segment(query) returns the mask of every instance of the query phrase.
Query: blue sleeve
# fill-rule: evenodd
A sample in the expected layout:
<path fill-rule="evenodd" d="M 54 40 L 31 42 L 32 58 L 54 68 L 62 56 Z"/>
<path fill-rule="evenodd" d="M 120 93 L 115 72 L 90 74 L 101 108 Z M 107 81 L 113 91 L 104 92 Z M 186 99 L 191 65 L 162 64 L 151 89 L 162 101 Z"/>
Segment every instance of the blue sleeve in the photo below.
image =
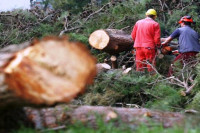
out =
<path fill-rule="evenodd" d="M 180 36 L 180 31 L 181 30 L 177 29 L 169 36 L 172 37 L 173 39 L 176 38 Z"/>

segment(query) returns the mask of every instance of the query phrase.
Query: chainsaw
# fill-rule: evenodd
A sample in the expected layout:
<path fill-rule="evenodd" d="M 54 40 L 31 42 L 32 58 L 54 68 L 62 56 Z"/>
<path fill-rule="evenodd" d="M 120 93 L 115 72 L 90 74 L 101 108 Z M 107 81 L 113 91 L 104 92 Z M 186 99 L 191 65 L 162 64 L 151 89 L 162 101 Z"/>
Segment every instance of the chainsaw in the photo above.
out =
<path fill-rule="evenodd" d="M 158 55 L 159 58 L 163 58 L 165 54 L 166 55 L 173 55 L 177 56 L 179 54 L 178 49 L 178 45 L 176 43 L 173 42 L 169 43 L 169 44 L 165 46 L 160 46 L 162 47 L 157 49 Z"/>

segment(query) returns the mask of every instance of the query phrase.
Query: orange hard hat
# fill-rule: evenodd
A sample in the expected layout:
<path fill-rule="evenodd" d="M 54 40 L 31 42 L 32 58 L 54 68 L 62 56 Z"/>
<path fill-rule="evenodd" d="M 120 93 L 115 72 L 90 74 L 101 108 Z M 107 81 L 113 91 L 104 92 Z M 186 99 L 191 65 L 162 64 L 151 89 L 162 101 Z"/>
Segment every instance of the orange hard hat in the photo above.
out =
<path fill-rule="evenodd" d="M 184 16 L 179 20 L 179 24 L 183 22 L 188 22 L 193 23 L 193 20 L 191 16 Z"/>

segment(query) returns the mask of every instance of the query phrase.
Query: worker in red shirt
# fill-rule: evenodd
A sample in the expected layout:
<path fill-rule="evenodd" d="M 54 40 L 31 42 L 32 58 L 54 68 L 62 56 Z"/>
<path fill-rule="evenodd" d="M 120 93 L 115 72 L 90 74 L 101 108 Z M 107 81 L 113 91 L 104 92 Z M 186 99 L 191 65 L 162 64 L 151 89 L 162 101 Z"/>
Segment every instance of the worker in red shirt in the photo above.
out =
<path fill-rule="evenodd" d="M 144 71 L 146 67 L 149 72 L 154 72 L 153 66 L 154 68 L 155 66 L 156 48 L 158 45 L 159 47 L 161 43 L 160 40 L 160 36 L 161 32 L 159 24 L 155 20 L 157 16 L 157 12 L 153 9 L 149 9 L 146 13 L 146 18 L 138 21 L 136 23 L 131 34 L 132 38 L 134 42 L 134 47 L 136 50 L 136 71 Z"/>

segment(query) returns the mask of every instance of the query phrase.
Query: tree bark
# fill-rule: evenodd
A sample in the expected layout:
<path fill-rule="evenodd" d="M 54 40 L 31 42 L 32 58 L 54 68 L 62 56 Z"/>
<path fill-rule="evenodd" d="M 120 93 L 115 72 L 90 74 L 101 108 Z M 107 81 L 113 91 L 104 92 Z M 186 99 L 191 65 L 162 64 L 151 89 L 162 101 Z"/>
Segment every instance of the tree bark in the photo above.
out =
<path fill-rule="evenodd" d="M 89 38 L 89 42 L 91 46 L 95 48 L 106 52 L 112 55 L 114 55 L 124 51 L 131 51 L 132 47 L 133 47 L 133 43 L 134 43 L 131 37 L 131 35 L 127 34 L 124 32 L 120 30 L 114 29 L 103 29 L 101 30 L 97 30 L 92 33 Z"/>
<path fill-rule="evenodd" d="M 52 105 L 56 103 L 68 102 L 76 96 L 84 91 L 86 85 L 92 83 L 93 79 L 96 74 L 96 61 L 89 53 L 89 52 L 82 44 L 73 42 L 69 42 L 66 38 L 47 37 L 42 40 L 33 42 L 30 46 L 15 53 L 9 52 L 13 54 L 5 59 L 6 60 L 1 59 L 0 62 L 2 62 L 0 79 L 1 79 L 0 86 L 0 109 L 6 106 L 14 105 L 18 106 L 19 104 L 26 105 Z M 1 54 L 3 50 L 1 50 L 0 55 Z M 4 51 L 5 54 L 5 48 Z"/>
<path fill-rule="evenodd" d="M 72 124 L 76 122 L 82 122 L 83 124 L 87 124 L 91 125 L 96 126 L 96 121 L 99 117 L 100 118 L 106 123 L 106 122 L 113 121 L 117 123 L 120 122 L 116 120 L 119 120 L 126 124 L 130 126 L 136 126 L 142 124 L 147 124 L 151 125 L 152 122 L 155 122 L 161 124 L 165 127 L 170 127 L 184 124 L 184 115 L 179 113 L 173 112 L 164 112 L 142 108 L 118 108 L 114 107 L 92 106 L 73 106 L 59 105 L 58 107 L 52 108 L 41 109 L 25 108 L 25 111 L 29 120 L 34 124 L 36 128 L 52 128 L 64 125 Z"/>

